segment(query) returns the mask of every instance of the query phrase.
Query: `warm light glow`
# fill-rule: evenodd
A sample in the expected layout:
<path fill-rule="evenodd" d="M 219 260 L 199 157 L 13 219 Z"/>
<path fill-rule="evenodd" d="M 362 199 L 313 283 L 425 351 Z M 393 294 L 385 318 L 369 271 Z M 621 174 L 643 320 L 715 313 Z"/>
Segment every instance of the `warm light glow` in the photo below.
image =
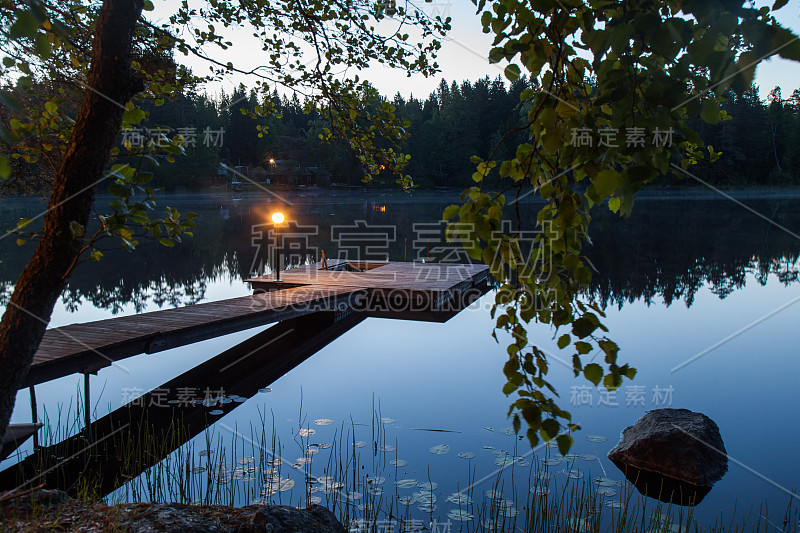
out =
<path fill-rule="evenodd" d="M 272 158 L 270 158 L 269 161 L 270 164 L 274 164 L 275 162 L 276 161 Z"/>
<path fill-rule="evenodd" d="M 272 214 L 272 220 L 275 224 L 279 224 L 283 222 L 284 221 L 284 217 L 283 213 L 279 212 L 277 212 Z"/>

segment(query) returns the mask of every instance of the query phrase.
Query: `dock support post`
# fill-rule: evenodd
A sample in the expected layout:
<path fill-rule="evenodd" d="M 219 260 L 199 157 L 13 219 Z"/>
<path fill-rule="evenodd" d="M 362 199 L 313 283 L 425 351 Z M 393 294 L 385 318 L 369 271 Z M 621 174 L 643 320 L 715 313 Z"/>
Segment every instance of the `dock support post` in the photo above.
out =
<path fill-rule="evenodd" d="M 89 443 L 92 443 L 91 426 L 91 417 L 90 386 L 90 375 L 88 371 L 83 371 L 84 379 L 84 409 L 85 427 L 84 432 Z"/>
<path fill-rule="evenodd" d="M 37 404 L 36 399 L 35 388 L 32 384 L 29 388 L 31 406 L 32 424 L 38 424 L 38 415 Z M 34 452 L 38 449 L 38 430 L 33 433 L 33 446 Z"/>

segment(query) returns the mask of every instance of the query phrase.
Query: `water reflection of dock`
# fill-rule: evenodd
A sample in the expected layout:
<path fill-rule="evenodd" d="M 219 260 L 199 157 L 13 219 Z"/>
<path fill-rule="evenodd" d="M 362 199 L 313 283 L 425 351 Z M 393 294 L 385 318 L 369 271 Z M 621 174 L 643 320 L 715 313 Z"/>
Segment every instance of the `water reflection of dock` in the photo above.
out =
<path fill-rule="evenodd" d="M 475 290 L 486 285 L 489 267 L 479 265 L 404 263 L 378 263 L 331 261 L 330 270 L 320 270 L 317 264 L 283 272 L 283 282 L 277 283 L 266 277 L 250 279 L 256 294 L 238 298 L 54 328 L 47 331 L 36 354 L 24 387 L 75 373 L 94 373 L 118 360 L 144 353 L 154 353 L 231 333 L 320 311 L 335 311 L 341 314 L 355 312 L 369 316 L 443 322 L 462 308 L 462 299 L 473 300 L 483 292 Z"/>

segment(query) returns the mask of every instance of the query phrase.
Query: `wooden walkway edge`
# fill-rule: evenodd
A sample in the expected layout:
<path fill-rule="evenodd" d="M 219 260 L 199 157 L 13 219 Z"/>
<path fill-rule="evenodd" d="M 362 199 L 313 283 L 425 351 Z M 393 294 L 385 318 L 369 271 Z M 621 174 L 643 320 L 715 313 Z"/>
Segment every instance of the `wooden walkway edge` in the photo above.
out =
<path fill-rule="evenodd" d="M 488 291 L 489 268 L 484 265 L 444 263 L 356 262 L 332 260 L 329 269 L 323 270 L 316 264 L 282 272 L 283 282 L 276 282 L 270 275 L 247 280 L 257 293 L 249 296 L 54 328 L 46 331 L 23 387 L 27 387 L 74 373 L 93 373 L 122 359 L 143 353 L 150 354 L 243 330 L 320 311 L 336 311 L 341 315 L 356 313 L 375 317 L 444 322 Z"/>
<path fill-rule="evenodd" d="M 243 330 L 319 311 L 345 310 L 351 307 L 353 298 L 364 295 L 365 291 L 348 287 L 315 286 L 290 288 L 284 290 L 189 306 L 109 319 L 82 324 L 75 324 L 47 330 L 34 359 L 24 386 L 29 386 L 74 373 L 93 373 L 122 359 L 143 353 L 150 354 Z"/>

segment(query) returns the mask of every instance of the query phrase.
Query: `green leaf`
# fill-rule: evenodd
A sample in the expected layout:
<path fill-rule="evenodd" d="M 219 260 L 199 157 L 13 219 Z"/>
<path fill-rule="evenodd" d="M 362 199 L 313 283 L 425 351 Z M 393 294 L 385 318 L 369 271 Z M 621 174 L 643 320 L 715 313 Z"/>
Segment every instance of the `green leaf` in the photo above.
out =
<path fill-rule="evenodd" d="M 521 71 L 519 66 L 515 64 L 510 64 L 505 68 L 504 73 L 507 79 L 512 82 L 516 81 L 520 77 Z"/>
<path fill-rule="evenodd" d="M 18 39 L 24 37 L 33 39 L 39 27 L 39 23 L 30 11 L 18 11 L 16 21 L 14 22 L 9 30 L 8 34 L 11 39 Z"/>
<path fill-rule="evenodd" d="M 598 201 L 614 193 L 619 186 L 621 177 L 620 173 L 618 171 L 609 169 L 601 172 L 592 180 L 595 190 L 599 196 Z"/>
<path fill-rule="evenodd" d="M 703 104 L 701 112 L 701 117 L 706 123 L 711 124 L 717 124 L 720 118 L 719 109 L 718 103 L 715 98 L 708 98 Z"/>
<path fill-rule="evenodd" d="M 444 209 L 443 220 L 448 220 L 457 216 L 461 207 L 457 205 L 451 205 Z"/>
<path fill-rule="evenodd" d="M 82 237 L 85 233 L 85 227 L 76 221 L 70 221 L 70 230 L 73 236 L 77 238 L 78 237 Z"/>
<path fill-rule="evenodd" d="M 559 349 L 563 349 L 570 344 L 571 340 L 571 338 L 569 334 L 565 334 L 560 337 L 559 338 L 557 342 Z"/>
<path fill-rule="evenodd" d="M 146 113 L 142 109 L 135 107 L 127 110 L 123 113 L 122 122 L 123 125 L 132 125 L 137 124 L 143 120 L 146 116 Z"/>
<path fill-rule="evenodd" d="M 585 377 L 596 386 L 598 385 L 603 378 L 603 369 L 598 364 L 594 363 L 590 363 L 584 367 L 583 372 Z"/>
<path fill-rule="evenodd" d="M 154 9 L 154 5 L 152 1 L 150 0 L 145 0 L 143 8 L 144 11 L 153 11 Z"/>
<path fill-rule="evenodd" d="M 772 8 L 773 11 L 777 10 L 785 6 L 788 2 L 788 0 L 776 0 Z"/>
<path fill-rule="evenodd" d="M 560 426 L 556 420 L 552 418 L 543 421 L 541 425 L 541 429 L 546 440 L 550 440 L 557 437 L 558 433 L 560 429 Z"/>
<path fill-rule="evenodd" d="M 11 172 L 11 168 L 6 157 L 4 155 L 0 155 L 0 179 L 7 179 Z"/>
<path fill-rule="evenodd" d="M 29 218 L 22 218 L 16 223 L 16 227 L 18 230 L 22 230 L 33 222 L 33 220 Z"/>
<path fill-rule="evenodd" d="M 569 435 L 559 435 L 556 439 L 559 451 L 562 455 L 566 455 L 570 450 L 573 443 L 573 438 Z"/>
<path fill-rule="evenodd" d="M 611 373 L 613 374 L 607 374 L 603 380 L 603 384 L 609 391 L 618 389 L 621 386 L 622 380 L 620 375 Z"/>
<path fill-rule="evenodd" d="M 27 239 L 19 238 L 15 241 L 18 246 L 22 246 L 28 242 Z"/>
<path fill-rule="evenodd" d="M 172 240 L 164 238 L 160 238 L 162 239 L 159 239 L 159 243 L 167 247 L 173 247 L 176 245 L 175 244 Z"/>
<path fill-rule="evenodd" d="M 592 345 L 589 343 L 583 341 L 579 341 L 575 343 L 576 350 L 577 350 L 579 354 L 584 355 L 590 353 L 592 350 Z"/>
<path fill-rule="evenodd" d="M 58 106 L 53 102 L 48 100 L 45 104 L 45 108 L 48 113 L 51 114 L 55 114 L 57 110 Z"/>
<path fill-rule="evenodd" d="M 584 338 L 590 335 L 594 332 L 597 327 L 595 323 L 586 317 L 581 317 L 573 322 L 572 330 L 574 334 L 580 338 Z"/>
<path fill-rule="evenodd" d="M 35 49 L 38 55 L 43 59 L 48 59 L 51 54 L 51 45 L 48 38 L 45 34 L 38 33 L 35 37 L 34 42 Z"/>

